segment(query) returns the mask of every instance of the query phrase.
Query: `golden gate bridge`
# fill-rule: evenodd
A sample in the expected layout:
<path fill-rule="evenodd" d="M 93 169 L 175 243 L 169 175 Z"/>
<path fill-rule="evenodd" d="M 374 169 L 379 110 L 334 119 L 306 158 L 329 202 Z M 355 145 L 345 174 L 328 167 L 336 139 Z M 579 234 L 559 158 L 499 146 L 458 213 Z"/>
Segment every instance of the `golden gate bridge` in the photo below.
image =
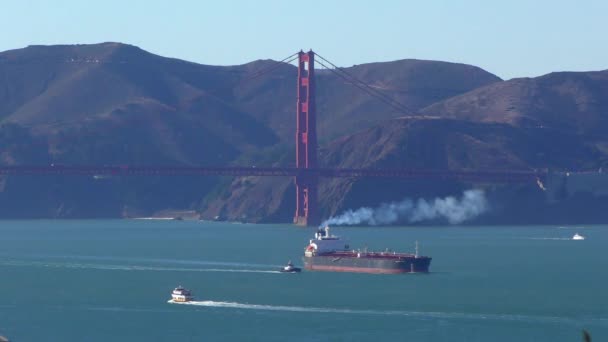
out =
<path fill-rule="evenodd" d="M 274 167 L 204 166 L 199 167 L 187 166 L 136 166 L 130 165 L 112 166 L 80 165 L 34 165 L 0 166 L 0 175 L 71 175 L 94 176 L 277 176 L 294 177 L 296 189 L 296 205 L 293 223 L 300 225 L 314 225 L 319 222 L 317 202 L 319 177 L 387 177 L 407 179 L 426 179 L 497 183 L 522 182 L 535 182 L 545 180 L 549 170 L 454 170 L 408 169 L 323 168 L 318 166 L 318 149 L 316 123 L 317 117 L 315 99 L 316 92 L 315 81 L 315 61 L 349 83 L 381 101 L 401 113 L 412 116 L 416 115 L 408 107 L 365 83 L 311 50 L 307 52 L 300 51 L 268 67 L 253 74 L 250 78 L 256 78 L 273 70 L 284 63 L 298 61 L 297 84 L 295 148 L 296 152 L 295 167 Z"/>

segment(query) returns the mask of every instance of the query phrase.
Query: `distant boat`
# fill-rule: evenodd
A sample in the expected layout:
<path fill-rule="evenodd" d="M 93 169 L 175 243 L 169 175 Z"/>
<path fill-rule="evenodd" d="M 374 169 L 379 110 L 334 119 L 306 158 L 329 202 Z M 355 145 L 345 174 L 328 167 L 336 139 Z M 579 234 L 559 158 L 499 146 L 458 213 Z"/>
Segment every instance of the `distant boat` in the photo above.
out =
<path fill-rule="evenodd" d="M 295 267 L 290 260 L 287 264 L 287 265 L 280 269 L 280 272 L 287 273 L 296 273 L 301 271 L 301 268 Z"/>
<path fill-rule="evenodd" d="M 191 293 L 191 291 L 186 289 L 181 286 L 179 286 L 173 290 L 171 295 L 172 297 L 172 301 L 175 302 L 188 302 L 194 299 L 194 298 Z"/>
<path fill-rule="evenodd" d="M 572 238 L 572 240 L 585 240 L 585 237 L 576 233 Z"/>

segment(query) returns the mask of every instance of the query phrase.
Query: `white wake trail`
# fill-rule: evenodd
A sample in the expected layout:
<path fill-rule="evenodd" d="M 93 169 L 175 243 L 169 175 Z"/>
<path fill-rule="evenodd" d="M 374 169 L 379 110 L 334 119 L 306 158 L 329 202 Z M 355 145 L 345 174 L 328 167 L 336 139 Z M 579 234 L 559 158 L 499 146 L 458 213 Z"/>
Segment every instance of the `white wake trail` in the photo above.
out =
<path fill-rule="evenodd" d="M 0 265 L 10 266 L 33 267 L 61 268 L 76 269 L 112 270 L 113 271 L 142 271 L 165 272 L 222 272 L 245 273 L 264 273 L 279 274 L 282 272 L 271 270 L 239 269 L 206 268 L 185 268 L 163 267 L 150 266 L 128 265 L 93 264 L 73 263 L 54 263 L 35 261 L 0 261 Z"/>
<path fill-rule="evenodd" d="M 336 308 L 305 307 L 299 306 L 291 306 L 252 304 L 233 302 L 204 300 L 206 301 L 175 302 L 169 299 L 167 303 L 182 305 L 215 308 L 222 308 L 254 310 L 290 312 L 323 313 L 338 314 L 375 315 L 405 316 L 415 318 L 467 319 L 474 320 L 522 321 L 525 322 L 562 323 L 578 325 L 582 321 L 572 318 L 545 316 L 514 315 L 508 314 L 472 314 L 452 312 L 429 312 L 386 310 L 367 310 Z M 598 324 L 604 326 L 608 325 L 608 318 L 588 318 L 584 320 L 590 324 Z"/>

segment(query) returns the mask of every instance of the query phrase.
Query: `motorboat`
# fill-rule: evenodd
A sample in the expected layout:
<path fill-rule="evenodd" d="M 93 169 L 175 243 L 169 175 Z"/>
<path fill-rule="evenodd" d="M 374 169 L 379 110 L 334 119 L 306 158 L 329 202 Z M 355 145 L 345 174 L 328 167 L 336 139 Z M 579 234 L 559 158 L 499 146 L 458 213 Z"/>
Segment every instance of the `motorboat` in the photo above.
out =
<path fill-rule="evenodd" d="M 585 240 L 585 237 L 576 233 L 572 238 L 572 240 Z"/>
<path fill-rule="evenodd" d="M 295 267 L 290 260 L 287 264 L 287 265 L 280 269 L 280 272 L 287 273 L 294 273 L 301 272 L 301 268 Z"/>
<path fill-rule="evenodd" d="M 186 289 L 181 286 L 178 286 L 173 290 L 171 295 L 172 297 L 172 301 L 177 302 L 186 302 L 191 301 L 195 298 L 192 295 L 190 290 Z"/>

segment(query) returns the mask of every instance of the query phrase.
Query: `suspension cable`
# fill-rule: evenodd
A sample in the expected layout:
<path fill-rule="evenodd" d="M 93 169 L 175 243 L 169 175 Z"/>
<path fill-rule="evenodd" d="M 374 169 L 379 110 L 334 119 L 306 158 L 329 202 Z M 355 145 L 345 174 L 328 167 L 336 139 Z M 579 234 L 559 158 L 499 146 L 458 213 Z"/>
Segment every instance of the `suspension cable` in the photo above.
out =
<path fill-rule="evenodd" d="M 394 99 L 389 97 L 385 94 L 382 93 L 356 77 L 344 69 L 337 66 L 330 61 L 320 55 L 316 55 L 320 58 L 344 74 L 353 81 L 359 84 L 369 90 L 369 91 L 377 95 L 375 96 L 381 97 L 390 102 L 393 103 L 403 111 L 407 113 L 411 113 L 414 112 L 405 105 Z"/>
<path fill-rule="evenodd" d="M 357 86 L 358 88 L 363 90 L 370 95 L 386 103 L 392 107 L 405 114 L 414 114 L 414 111 L 405 105 L 394 99 L 382 93 L 356 77 L 342 68 L 337 66 L 323 57 L 319 56 L 322 60 L 333 66 L 335 70 L 339 71 L 344 75 L 341 77 L 347 80 Z"/>
<path fill-rule="evenodd" d="M 411 115 L 416 113 L 407 106 L 372 87 L 368 84 L 348 72 L 343 68 L 339 67 L 319 54 L 315 53 L 318 58 L 316 62 L 334 74 L 380 101 L 391 107 L 402 114 Z M 286 57 L 279 61 L 274 61 L 270 66 L 260 69 L 240 80 L 242 82 L 247 82 L 258 78 L 277 69 L 277 68 L 290 63 L 299 58 L 299 51 Z M 329 64 L 330 66 L 326 65 L 325 63 Z"/>
<path fill-rule="evenodd" d="M 285 58 L 280 61 L 273 61 L 273 63 L 269 66 L 265 68 L 260 69 L 256 71 L 252 74 L 248 76 L 241 80 L 241 82 L 245 82 L 250 81 L 268 73 L 286 64 L 288 64 L 292 62 L 299 57 L 297 52 Z"/>
<path fill-rule="evenodd" d="M 350 83 L 361 90 L 365 92 L 369 95 L 384 103 L 398 112 L 404 114 L 410 114 L 412 111 L 405 110 L 394 103 L 388 99 L 375 93 L 370 91 L 370 90 L 352 79 L 335 70 L 334 68 L 330 68 L 321 61 L 317 60 L 316 62 L 324 67 L 328 70 L 344 80 L 349 83 Z"/>
<path fill-rule="evenodd" d="M 405 114 L 414 114 L 416 113 L 407 106 L 372 87 L 368 84 L 364 82 L 342 68 L 337 66 L 327 59 L 320 55 L 315 53 L 315 55 L 333 67 L 333 70 L 325 65 L 318 61 L 321 64 L 331 71 L 340 71 L 343 75 L 335 73 L 344 79 L 352 83 L 360 89 L 363 90 L 370 95 L 382 100 L 384 102 L 388 104 L 392 107 Z"/>

